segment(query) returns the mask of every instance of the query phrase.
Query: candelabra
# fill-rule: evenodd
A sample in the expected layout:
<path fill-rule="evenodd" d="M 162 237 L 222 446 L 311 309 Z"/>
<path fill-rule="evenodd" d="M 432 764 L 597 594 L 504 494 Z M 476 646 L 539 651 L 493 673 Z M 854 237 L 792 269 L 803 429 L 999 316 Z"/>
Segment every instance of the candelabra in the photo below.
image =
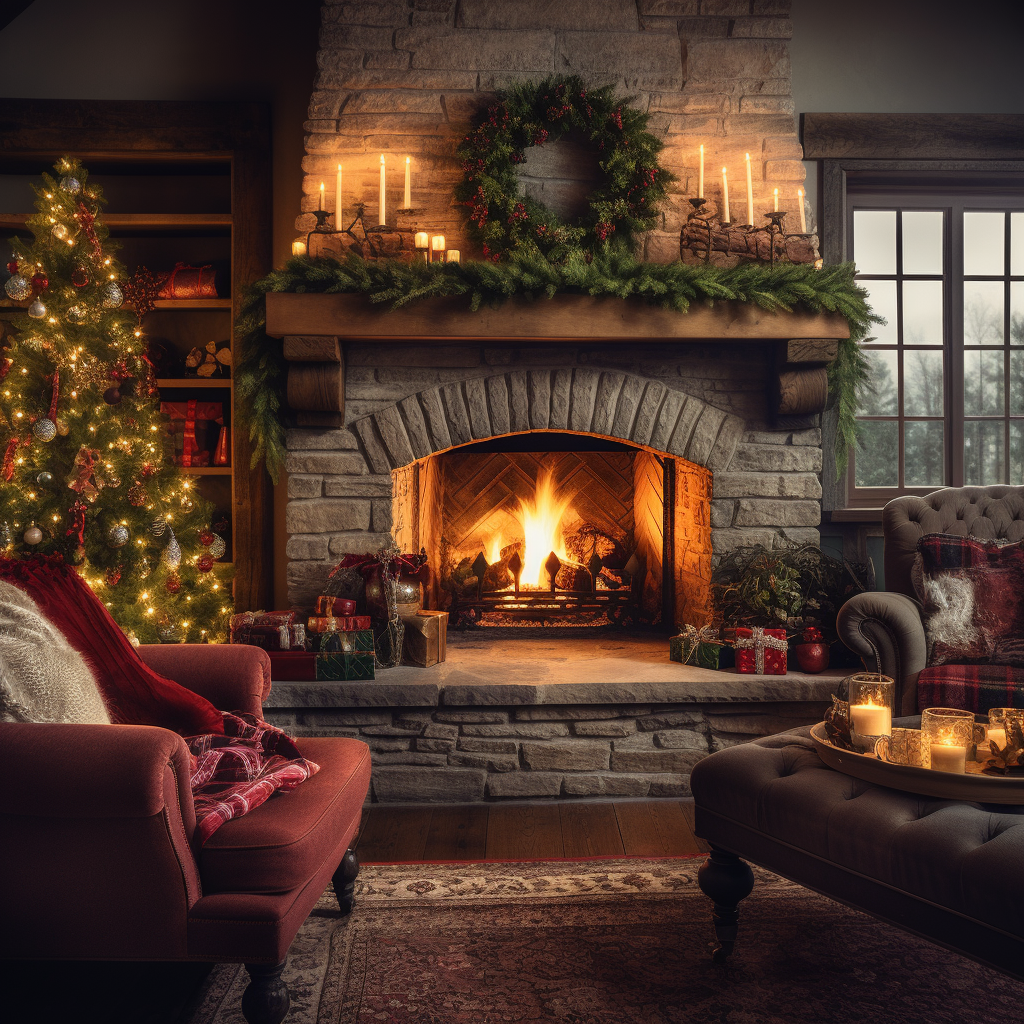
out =
<path fill-rule="evenodd" d="M 325 210 L 319 209 L 312 212 L 316 219 L 316 224 L 306 236 L 306 251 L 310 254 L 310 240 L 313 234 L 334 236 L 341 235 L 347 235 L 355 242 L 366 246 L 373 257 L 378 258 L 381 254 L 368 233 L 364 221 L 365 205 L 360 202 L 355 205 L 355 215 L 348 227 L 339 228 L 330 224 L 331 220 L 337 220 L 336 216 Z M 362 234 L 362 238 L 358 237 L 355 231 L 357 225 Z M 378 231 L 386 230 L 386 226 L 378 226 Z"/>

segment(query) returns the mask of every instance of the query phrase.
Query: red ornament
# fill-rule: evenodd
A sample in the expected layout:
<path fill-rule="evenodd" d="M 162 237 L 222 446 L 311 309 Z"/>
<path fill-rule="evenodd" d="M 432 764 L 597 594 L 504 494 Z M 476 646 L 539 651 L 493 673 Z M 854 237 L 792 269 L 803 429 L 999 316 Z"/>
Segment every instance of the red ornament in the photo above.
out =
<path fill-rule="evenodd" d="M 144 486 L 140 483 L 136 483 L 130 487 L 127 493 L 128 500 L 133 506 L 138 507 L 145 505 L 148 499 L 148 494 Z"/>
<path fill-rule="evenodd" d="M 117 585 L 121 578 L 122 571 L 120 566 L 106 570 L 105 578 L 107 585 L 112 587 Z"/>
<path fill-rule="evenodd" d="M 207 572 L 211 570 L 214 564 L 214 558 L 208 553 L 204 553 L 197 558 L 196 567 L 201 572 Z"/>
<path fill-rule="evenodd" d="M 179 576 L 171 574 L 165 581 L 165 587 L 169 594 L 177 594 L 181 588 L 181 582 Z"/>
<path fill-rule="evenodd" d="M 801 637 L 802 642 L 795 646 L 796 659 L 801 670 L 810 673 L 819 673 L 828 667 L 830 652 L 829 645 L 825 643 L 821 631 L 815 627 L 808 627 L 803 630 Z"/>
<path fill-rule="evenodd" d="M 116 387 L 112 387 L 103 392 L 104 401 L 108 404 L 115 405 L 119 404 L 122 399 L 121 391 Z"/>
<path fill-rule="evenodd" d="M 147 462 L 141 468 L 141 474 L 143 478 L 150 478 L 156 471 L 153 465 Z"/>
<path fill-rule="evenodd" d="M 205 546 L 209 546 L 213 543 L 215 536 L 210 530 L 204 529 L 200 534 L 200 542 Z"/>
<path fill-rule="evenodd" d="M 78 288 L 85 287 L 89 282 L 89 276 L 84 267 L 79 266 L 74 268 L 71 273 L 70 278 L 73 285 Z"/>
<path fill-rule="evenodd" d="M 10 260 L 7 265 L 7 270 L 11 276 L 17 275 L 19 272 L 19 265 L 17 260 Z"/>
<path fill-rule="evenodd" d="M 46 290 L 48 287 L 48 278 L 45 274 L 37 273 L 31 279 L 31 284 L 34 289 L 39 292 Z"/>

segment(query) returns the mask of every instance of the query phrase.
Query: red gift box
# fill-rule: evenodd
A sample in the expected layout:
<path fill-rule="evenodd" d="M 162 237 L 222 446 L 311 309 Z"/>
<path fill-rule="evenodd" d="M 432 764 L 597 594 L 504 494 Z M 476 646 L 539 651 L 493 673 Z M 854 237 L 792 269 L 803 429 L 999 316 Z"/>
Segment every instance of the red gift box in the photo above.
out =
<path fill-rule="evenodd" d="M 736 629 L 735 658 L 737 670 L 741 673 L 774 674 L 784 675 L 787 671 L 787 659 L 788 645 L 785 629 L 769 629 L 758 627 L 740 627 Z"/>
<path fill-rule="evenodd" d="M 317 600 L 315 611 L 317 616 L 350 616 L 356 611 L 356 600 L 339 597 L 332 598 L 327 595 L 321 595 Z"/>
<path fill-rule="evenodd" d="M 323 633 L 339 631 L 357 631 L 371 628 L 371 620 L 369 616 L 330 616 L 326 617 L 309 617 L 307 625 L 308 633 Z"/>

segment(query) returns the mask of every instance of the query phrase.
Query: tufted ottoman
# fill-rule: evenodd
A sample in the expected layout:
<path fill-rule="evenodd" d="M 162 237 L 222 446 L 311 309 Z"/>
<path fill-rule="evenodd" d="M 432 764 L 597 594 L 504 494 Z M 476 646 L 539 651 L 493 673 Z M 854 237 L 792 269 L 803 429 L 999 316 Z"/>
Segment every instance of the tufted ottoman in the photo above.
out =
<path fill-rule="evenodd" d="M 1015 976 L 1024 979 L 1024 812 L 1024 808 L 984 805 L 924 797 L 876 786 L 830 769 L 818 757 L 807 728 L 724 749 L 700 761 L 692 770 L 691 785 L 695 801 L 695 833 L 712 845 L 710 856 L 697 874 L 702 891 L 714 901 L 713 919 L 719 944 L 713 957 L 720 962 L 731 952 L 737 931 L 737 904 L 753 890 L 753 875 L 740 856 L 842 903 L 861 910 Z"/>

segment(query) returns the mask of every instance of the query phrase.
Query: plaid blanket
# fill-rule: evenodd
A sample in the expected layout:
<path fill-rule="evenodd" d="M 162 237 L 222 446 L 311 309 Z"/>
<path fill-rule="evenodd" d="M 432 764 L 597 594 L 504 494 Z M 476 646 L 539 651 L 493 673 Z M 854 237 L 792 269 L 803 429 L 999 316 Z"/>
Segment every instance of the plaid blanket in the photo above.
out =
<path fill-rule="evenodd" d="M 197 819 L 197 830 L 201 845 L 226 821 L 244 814 L 262 804 L 275 792 L 291 790 L 319 771 L 319 765 L 303 758 L 291 738 L 280 730 L 247 714 L 223 713 L 224 734 L 203 734 L 185 738 L 191 754 L 190 779 Z"/>
<path fill-rule="evenodd" d="M 949 664 L 925 668 L 918 677 L 917 700 L 919 710 L 932 707 L 948 707 L 984 713 L 993 707 L 1024 707 L 1024 670 L 1015 666 L 986 664 L 964 665 Z"/>

